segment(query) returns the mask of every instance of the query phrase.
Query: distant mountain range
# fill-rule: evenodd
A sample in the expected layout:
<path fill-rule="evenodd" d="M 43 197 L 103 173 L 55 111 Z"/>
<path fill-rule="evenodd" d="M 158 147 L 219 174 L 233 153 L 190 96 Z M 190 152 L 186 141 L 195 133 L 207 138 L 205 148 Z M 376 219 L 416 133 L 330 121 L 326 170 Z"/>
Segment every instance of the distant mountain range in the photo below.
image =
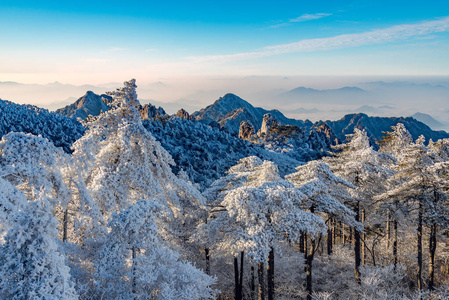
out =
<path fill-rule="evenodd" d="M 411 117 L 371 117 L 362 113 L 355 114 L 350 114 L 346 115 L 341 119 L 337 121 L 320 121 L 315 123 L 314 126 L 319 126 L 324 123 L 329 126 L 338 139 L 343 142 L 346 140 L 345 135 L 353 133 L 355 128 L 361 129 L 365 129 L 374 147 L 378 141 L 384 136 L 384 132 L 390 131 L 392 126 L 394 126 L 399 123 L 403 123 L 409 131 L 414 139 L 417 139 L 420 135 L 424 135 L 427 141 L 430 139 L 435 140 L 445 138 L 449 138 L 449 134 L 444 131 L 435 131 L 425 124 Z"/>
<path fill-rule="evenodd" d="M 215 127 L 220 127 L 236 137 L 238 134 L 241 121 L 248 121 L 254 127 L 255 131 L 260 130 L 264 115 L 270 113 L 280 124 L 289 125 L 296 125 L 305 132 L 319 128 L 322 124 L 326 124 L 332 131 L 333 135 L 341 142 L 345 141 L 345 135 L 353 132 L 354 128 L 365 129 L 370 137 L 373 145 L 382 138 L 384 132 L 389 131 L 391 127 L 399 123 L 403 123 L 415 139 L 422 134 L 428 139 L 434 139 L 449 138 L 449 134 L 444 131 L 434 131 L 429 127 L 440 128 L 442 124 L 435 120 L 431 116 L 421 113 L 417 113 L 411 117 L 373 117 L 363 113 L 348 114 L 339 120 L 335 121 L 320 121 L 313 123 L 307 120 L 305 121 L 292 119 L 287 117 L 277 110 L 267 110 L 259 107 L 255 107 L 248 102 L 233 94 L 229 93 L 218 99 L 212 104 L 192 114 L 189 118 L 198 122 Z M 105 95 L 98 95 L 90 91 L 72 104 L 57 110 L 57 113 L 70 117 L 79 117 L 83 119 L 89 115 L 96 115 L 108 109 L 102 99 L 110 99 L 110 97 Z M 143 119 L 153 118 L 157 116 L 165 115 L 165 111 L 161 107 L 157 108 L 149 104 L 141 108 L 141 113 L 146 115 Z M 364 93 L 356 88 L 351 90 Z M 338 89 L 333 91 L 338 91 L 343 89 Z"/>
<path fill-rule="evenodd" d="M 318 104 L 337 104 L 340 102 L 347 104 L 359 104 L 364 102 L 372 97 L 371 93 L 365 90 L 358 87 L 348 87 L 344 87 L 336 89 L 326 89 L 322 90 L 304 87 L 298 87 L 289 91 L 283 93 L 278 96 L 278 100 L 290 103 L 307 103 L 314 102 Z"/>
<path fill-rule="evenodd" d="M 344 87 L 336 89 L 327 89 L 321 90 L 310 88 L 302 87 L 298 87 L 282 94 L 284 96 L 300 96 L 321 95 L 325 94 L 326 95 L 346 95 L 349 93 L 357 95 L 366 95 L 368 92 L 358 87 Z"/>
<path fill-rule="evenodd" d="M 345 135 L 353 133 L 354 128 L 365 129 L 370 137 L 373 145 L 382 138 L 383 132 L 390 131 L 391 127 L 399 123 L 403 123 L 416 140 L 422 133 L 427 139 L 434 139 L 449 138 L 449 134 L 444 131 L 434 131 L 427 125 L 412 117 L 372 117 L 363 113 L 349 114 L 337 121 L 320 121 L 313 123 L 309 121 L 304 121 L 287 118 L 281 112 L 276 110 L 268 111 L 264 109 L 255 107 L 246 101 L 233 94 L 227 94 L 212 104 L 201 110 L 192 114 L 195 120 L 208 124 L 213 121 L 217 122 L 221 127 L 226 128 L 229 132 L 234 133 L 238 132 L 241 121 L 248 121 L 254 126 L 255 130 L 260 129 L 264 114 L 271 113 L 279 123 L 287 125 L 296 125 L 306 131 L 319 127 L 323 124 L 327 125 L 340 142 L 346 139 Z M 424 113 L 416 115 L 423 120 Z M 359 92 L 356 87 L 354 91 Z M 430 120 L 427 117 L 426 121 Z"/>
<path fill-rule="evenodd" d="M 418 112 L 418 113 L 413 114 L 411 117 L 427 125 L 431 128 L 435 130 L 441 130 L 441 129 L 446 127 L 446 125 L 438 121 L 431 116 L 427 114 L 421 113 Z"/>

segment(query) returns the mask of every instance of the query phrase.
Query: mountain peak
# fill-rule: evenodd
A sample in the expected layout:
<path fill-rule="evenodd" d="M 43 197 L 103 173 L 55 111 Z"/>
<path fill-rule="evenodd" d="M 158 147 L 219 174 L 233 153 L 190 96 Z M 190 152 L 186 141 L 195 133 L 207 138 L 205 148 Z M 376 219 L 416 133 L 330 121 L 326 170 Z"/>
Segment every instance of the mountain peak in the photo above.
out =
<path fill-rule="evenodd" d="M 110 100 L 113 99 L 109 96 L 104 94 L 98 95 L 91 91 L 87 91 L 85 95 L 81 97 L 72 104 L 56 110 L 56 113 L 62 114 L 69 117 L 85 119 L 87 116 L 91 115 L 95 116 L 109 109 L 106 103 L 103 102 L 103 98 Z"/>
<path fill-rule="evenodd" d="M 236 95 L 232 93 L 228 93 L 221 97 L 216 101 L 226 103 L 231 102 L 235 102 L 239 103 L 243 102 L 247 103 L 246 101 Z"/>
<path fill-rule="evenodd" d="M 192 114 L 194 119 L 203 123 L 208 124 L 214 121 L 219 123 L 224 128 L 225 128 L 232 133 L 238 134 L 241 121 L 249 121 L 254 127 L 256 131 L 260 129 L 262 124 L 263 118 L 266 113 L 271 113 L 281 124 L 302 126 L 303 122 L 301 121 L 287 118 L 282 113 L 277 110 L 271 110 L 269 111 L 262 108 L 255 107 L 248 102 L 234 94 L 230 93 L 227 93 L 212 104 Z"/>

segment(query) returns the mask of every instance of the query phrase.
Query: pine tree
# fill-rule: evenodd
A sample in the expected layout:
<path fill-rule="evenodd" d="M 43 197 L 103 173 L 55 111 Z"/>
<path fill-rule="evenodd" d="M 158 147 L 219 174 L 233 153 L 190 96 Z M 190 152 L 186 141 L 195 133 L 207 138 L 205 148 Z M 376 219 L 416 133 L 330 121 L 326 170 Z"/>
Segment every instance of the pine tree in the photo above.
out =
<path fill-rule="evenodd" d="M 348 143 L 334 146 L 335 152 L 333 157 L 325 159 L 324 162 L 328 163 L 335 174 L 355 186 L 355 189 L 350 190 L 352 198 L 351 203 L 355 219 L 357 222 L 361 222 L 361 208 L 366 205 L 371 205 L 376 194 L 381 191 L 376 190 L 392 173 L 389 169 L 385 167 L 390 159 L 388 155 L 376 152 L 370 145 L 368 136 L 365 131 L 355 128 L 353 134 L 347 135 Z M 361 283 L 360 271 L 361 259 L 361 230 L 355 227 L 354 231 L 355 277 L 357 284 Z"/>
<path fill-rule="evenodd" d="M 316 214 L 324 219 L 328 219 L 335 218 L 352 227 L 362 229 L 362 225 L 355 221 L 352 211 L 342 204 L 342 202 L 349 199 L 350 195 L 346 188 L 355 188 L 352 184 L 334 175 L 327 164 L 319 161 L 313 161 L 296 168 L 297 172 L 286 176 L 286 179 L 292 182 L 306 197 L 302 204 L 303 209 L 307 209 L 312 213 Z M 305 249 L 306 265 L 306 285 L 307 299 L 312 299 L 312 264 L 314 257 L 319 245 L 316 241 L 315 237 L 311 236 L 310 245 L 310 249 Z M 332 234 L 329 230 L 328 224 L 328 239 L 332 239 Z"/>
<path fill-rule="evenodd" d="M 163 209 L 157 202 L 146 200 L 141 200 L 132 205 L 127 209 L 113 216 L 109 226 L 111 230 L 107 237 L 107 241 L 100 249 L 97 262 L 98 296 L 115 299 L 166 299 L 213 299 L 214 292 L 211 288 L 214 280 L 187 262 L 182 260 L 178 254 L 164 246 L 164 242 L 160 236 L 158 226 L 155 218 Z"/>
<path fill-rule="evenodd" d="M 263 278 L 263 265 L 268 263 L 268 299 L 274 299 L 274 250 L 278 243 L 286 239 L 298 242 L 301 230 L 314 235 L 325 232 L 325 224 L 320 218 L 301 209 L 301 201 L 305 197 L 289 182 L 281 179 L 276 166 L 270 162 L 261 160 L 256 157 L 249 157 L 239 161 L 237 165 L 232 167 L 225 178 L 218 181 L 211 190 L 204 192 L 210 196 L 215 194 L 216 201 L 212 209 L 213 217 L 199 229 L 206 232 L 209 237 L 209 244 L 212 249 L 230 254 L 235 257 L 240 253 L 244 253 L 254 262 L 259 263 L 259 298 L 264 293 Z M 242 287 L 235 287 L 236 291 Z"/>
<path fill-rule="evenodd" d="M 169 265 L 176 266 L 179 255 L 168 247 L 183 249 L 188 238 L 190 227 L 193 222 L 196 212 L 201 210 L 202 196 L 199 191 L 181 176 L 174 175 L 170 168 L 174 163 L 170 155 L 143 126 L 138 112 L 135 106 L 138 104 L 135 81 L 124 82 L 124 87 L 110 94 L 113 98 L 110 110 L 90 120 L 86 124 L 89 128 L 84 136 L 74 144 L 74 159 L 78 164 L 87 187 L 91 194 L 111 232 L 98 244 L 100 256 L 95 258 L 94 265 L 99 268 L 93 273 L 97 284 L 96 296 L 106 293 L 115 297 L 124 293 L 133 297 L 144 297 L 144 289 L 150 289 L 152 294 L 167 298 L 187 297 L 188 291 L 176 286 L 176 274 L 161 276 L 157 275 Z M 192 290 L 192 297 L 210 297 L 211 291 L 208 287 L 213 280 L 191 266 L 187 267 L 188 262 L 177 266 L 191 271 L 191 278 L 187 272 L 181 273 L 187 289 Z M 137 261 L 143 260 L 148 273 L 153 267 L 156 275 L 162 278 L 157 287 L 146 287 L 149 283 L 139 282 L 136 269 L 128 266 L 129 260 L 138 265 Z M 141 230 L 154 230 L 148 233 L 150 239 L 157 234 L 158 239 L 149 247 L 142 246 L 131 238 L 139 232 L 139 223 L 152 221 Z M 189 283 L 197 276 L 204 282 L 202 294 Z M 142 208 L 142 200 L 156 202 L 161 209 L 154 210 Z M 138 214 L 141 219 L 134 219 L 128 216 Z M 148 215 L 139 215 L 138 211 L 146 211 Z M 135 227 L 134 233 L 128 227 Z M 167 252 L 165 258 L 161 252 Z M 154 243 L 159 243 L 158 249 Z"/>
<path fill-rule="evenodd" d="M 425 138 L 421 136 L 413 143 L 402 149 L 397 156 L 397 163 L 396 167 L 397 173 L 392 179 L 396 186 L 379 197 L 390 198 L 403 199 L 417 211 L 415 222 L 417 230 L 417 284 L 420 291 L 424 288 L 424 284 L 422 276 L 423 268 L 423 226 L 426 224 L 430 225 L 431 231 L 429 243 L 430 247 L 430 271 L 429 288 L 433 288 L 434 282 L 434 262 L 436 247 L 436 235 L 437 225 L 443 226 L 447 228 L 449 219 L 448 211 L 444 200 L 446 196 L 442 191 L 446 189 L 448 185 L 445 170 L 447 167 L 447 162 L 441 157 L 424 145 Z"/>
<path fill-rule="evenodd" d="M 78 299 L 69 271 L 65 261 L 65 257 L 58 246 L 57 235 L 57 223 L 52 213 L 52 206 L 46 198 L 42 197 L 27 204 L 25 210 L 16 213 L 14 225 L 8 232 L 5 238 L 5 242 L 0 249 L 0 294 L 2 299 Z"/>

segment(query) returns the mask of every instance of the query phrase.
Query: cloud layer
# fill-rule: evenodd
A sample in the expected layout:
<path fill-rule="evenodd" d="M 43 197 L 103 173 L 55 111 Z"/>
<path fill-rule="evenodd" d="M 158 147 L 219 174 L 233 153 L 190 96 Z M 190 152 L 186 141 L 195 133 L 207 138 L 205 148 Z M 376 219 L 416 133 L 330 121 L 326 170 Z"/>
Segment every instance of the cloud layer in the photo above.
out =
<path fill-rule="evenodd" d="M 449 17 L 445 17 L 437 20 L 424 22 L 413 24 L 408 24 L 398 25 L 382 29 L 377 29 L 360 33 L 338 35 L 333 37 L 301 40 L 297 42 L 264 47 L 260 50 L 251 52 L 239 53 L 227 55 L 215 55 L 196 57 L 189 57 L 188 59 L 194 62 L 206 62 L 219 61 L 224 62 L 251 59 L 283 54 L 289 53 L 323 51 L 337 49 L 379 44 L 403 40 L 417 36 L 417 37 L 429 34 L 449 31 Z"/>

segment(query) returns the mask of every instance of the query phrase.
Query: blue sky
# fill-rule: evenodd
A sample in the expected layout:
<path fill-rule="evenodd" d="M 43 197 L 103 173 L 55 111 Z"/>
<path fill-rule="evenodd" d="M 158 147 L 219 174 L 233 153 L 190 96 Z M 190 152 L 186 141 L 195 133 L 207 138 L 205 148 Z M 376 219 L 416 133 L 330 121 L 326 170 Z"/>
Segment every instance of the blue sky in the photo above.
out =
<path fill-rule="evenodd" d="M 189 76 L 322 75 L 449 75 L 449 4 L 445 1 L 182 1 L 136 1 L 128 3 L 121 1 L 17 1 L 1 0 L 0 5 L 0 81 L 16 81 L 28 83 L 43 83 L 55 81 L 77 84 L 122 81 L 135 76 L 140 82 L 150 82 L 165 78 Z"/>

